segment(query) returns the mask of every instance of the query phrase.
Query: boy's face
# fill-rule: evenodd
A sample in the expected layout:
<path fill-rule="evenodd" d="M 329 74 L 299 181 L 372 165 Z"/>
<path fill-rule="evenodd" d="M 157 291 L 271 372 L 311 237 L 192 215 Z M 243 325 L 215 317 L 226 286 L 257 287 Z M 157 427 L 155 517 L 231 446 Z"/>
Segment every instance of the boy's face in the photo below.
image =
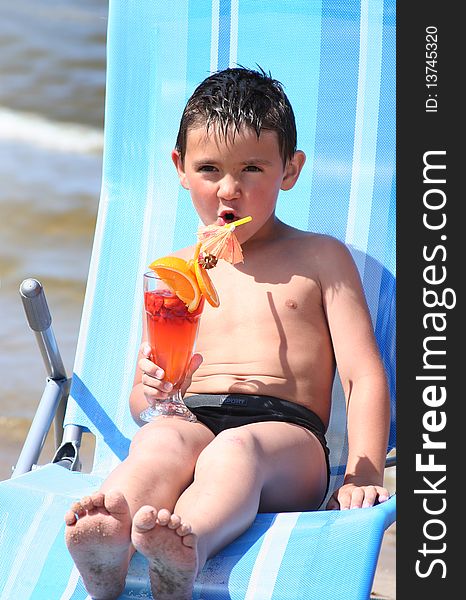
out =
<path fill-rule="evenodd" d="M 223 224 L 250 215 L 254 220 L 238 228 L 236 232 L 239 242 L 243 243 L 257 234 L 268 235 L 275 219 L 275 208 L 279 191 L 290 189 L 296 181 L 305 159 L 304 154 L 298 151 L 293 159 L 284 165 L 279 150 L 277 134 L 271 131 L 263 131 L 258 138 L 254 130 L 244 127 L 234 137 L 229 133 L 226 139 L 216 133 L 214 128 L 207 134 L 204 126 L 188 130 L 185 158 L 183 162 L 177 150 L 171 154 L 178 172 L 181 184 L 189 190 L 195 208 L 204 224 Z"/>

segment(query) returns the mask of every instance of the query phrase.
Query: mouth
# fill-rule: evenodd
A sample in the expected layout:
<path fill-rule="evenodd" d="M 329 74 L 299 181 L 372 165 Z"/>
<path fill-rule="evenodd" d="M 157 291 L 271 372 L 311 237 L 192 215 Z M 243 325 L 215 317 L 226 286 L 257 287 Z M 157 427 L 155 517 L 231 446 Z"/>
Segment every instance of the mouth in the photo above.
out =
<path fill-rule="evenodd" d="M 238 215 L 233 211 L 223 210 L 218 217 L 217 222 L 216 224 L 219 225 L 223 226 L 224 225 L 232 222 L 238 220 Z"/>

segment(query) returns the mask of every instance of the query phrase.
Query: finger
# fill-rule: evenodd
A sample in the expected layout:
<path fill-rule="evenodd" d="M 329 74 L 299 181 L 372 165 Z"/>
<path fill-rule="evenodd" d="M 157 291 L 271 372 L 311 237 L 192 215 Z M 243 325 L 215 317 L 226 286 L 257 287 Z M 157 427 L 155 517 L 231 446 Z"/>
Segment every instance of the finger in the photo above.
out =
<path fill-rule="evenodd" d="M 151 347 L 147 342 L 143 342 L 140 349 L 141 354 L 147 358 L 150 358 L 151 354 Z"/>
<path fill-rule="evenodd" d="M 168 393 L 173 389 L 173 385 L 170 382 L 158 380 L 147 375 L 143 375 L 142 379 L 143 387 L 143 391 L 145 395 L 149 402 L 156 400 L 165 399 L 168 397 Z"/>
<path fill-rule="evenodd" d="M 358 488 L 360 487 L 353 489 L 351 496 L 350 508 L 352 509 L 357 508 L 361 508 L 363 503 L 364 497 L 365 495 L 364 488 Z"/>
<path fill-rule="evenodd" d="M 163 383 L 165 383 L 163 377 L 162 378 L 158 377 L 159 373 L 155 375 L 152 374 L 147 372 L 143 372 L 141 378 L 142 383 L 151 387 L 160 388 L 158 389 L 163 389 Z"/>
<path fill-rule="evenodd" d="M 200 353 L 195 353 L 192 358 L 190 362 L 190 370 L 191 374 L 193 373 L 199 368 L 203 361 L 203 357 Z"/>
<path fill-rule="evenodd" d="M 190 386 L 192 381 L 192 377 L 194 373 L 199 367 L 203 363 L 203 358 L 201 354 L 195 353 L 190 361 L 184 381 L 181 390 L 183 396 L 186 391 Z"/>
<path fill-rule="evenodd" d="M 192 376 L 194 373 L 200 366 L 203 360 L 202 355 L 198 354 L 195 354 L 191 359 L 187 370 L 187 374 L 186 379 L 191 380 Z"/>
<path fill-rule="evenodd" d="M 347 510 L 350 508 L 351 502 L 351 492 L 344 490 L 340 489 L 337 494 L 336 499 L 338 502 L 340 510 Z"/>
<path fill-rule="evenodd" d="M 164 378 L 165 374 L 164 370 L 160 367 L 151 361 L 147 359 L 141 359 L 138 364 L 139 367 L 143 374 L 145 374 L 157 379 L 161 380 Z"/>
<path fill-rule="evenodd" d="M 155 407 L 160 401 L 164 401 L 168 399 L 168 394 L 162 392 L 152 390 L 149 394 L 144 390 L 145 399 L 150 407 Z"/>
<path fill-rule="evenodd" d="M 390 495 L 387 489 L 383 487 L 379 487 L 377 488 L 378 496 L 378 502 L 381 503 L 382 503 L 388 500 L 390 496 Z"/>
<path fill-rule="evenodd" d="M 378 494 L 377 489 L 375 486 L 368 486 L 364 488 L 364 499 L 362 505 L 363 508 L 371 507 L 375 504 L 377 497 Z"/>

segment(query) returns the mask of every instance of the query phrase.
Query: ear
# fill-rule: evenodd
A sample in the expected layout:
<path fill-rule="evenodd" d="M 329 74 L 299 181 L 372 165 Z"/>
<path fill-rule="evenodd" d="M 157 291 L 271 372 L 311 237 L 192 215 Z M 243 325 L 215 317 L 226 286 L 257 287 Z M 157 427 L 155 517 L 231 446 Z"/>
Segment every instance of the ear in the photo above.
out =
<path fill-rule="evenodd" d="M 189 190 L 189 186 L 186 175 L 182 158 L 178 150 L 174 149 L 172 152 L 171 156 L 179 177 L 180 183 L 185 189 Z"/>
<path fill-rule="evenodd" d="M 306 159 L 305 153 L 300 150 L 297 150 L 292 158 L 288 161 L 286 165 L 281 187 L 282 190 L 290 190 L 295 184 L 305 163 Z"/>

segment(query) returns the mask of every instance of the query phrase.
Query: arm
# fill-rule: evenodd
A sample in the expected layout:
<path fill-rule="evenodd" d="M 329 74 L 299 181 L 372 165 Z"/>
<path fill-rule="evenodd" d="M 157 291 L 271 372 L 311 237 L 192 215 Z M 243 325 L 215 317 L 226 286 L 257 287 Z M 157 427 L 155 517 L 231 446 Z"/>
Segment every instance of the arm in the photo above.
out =
<path fill-rule="evenodd" d="M 383 480 L 390 419 L 390 403 L 385 371 L 380 357 L 359 275 L 349 252 L 345 246 L 334 240 L 328 238 L 323 241 L 322 264 L 322 288 L 323 300 L 333 344 L 337 366 L 345 395 L 347 407 L 348 445 L 349 453 L 343 485 L 333 495 L 326 508 L 350 508 L 371 506 L 377 501 L 388 500 L 388 492 L 383 486 Z"/>

